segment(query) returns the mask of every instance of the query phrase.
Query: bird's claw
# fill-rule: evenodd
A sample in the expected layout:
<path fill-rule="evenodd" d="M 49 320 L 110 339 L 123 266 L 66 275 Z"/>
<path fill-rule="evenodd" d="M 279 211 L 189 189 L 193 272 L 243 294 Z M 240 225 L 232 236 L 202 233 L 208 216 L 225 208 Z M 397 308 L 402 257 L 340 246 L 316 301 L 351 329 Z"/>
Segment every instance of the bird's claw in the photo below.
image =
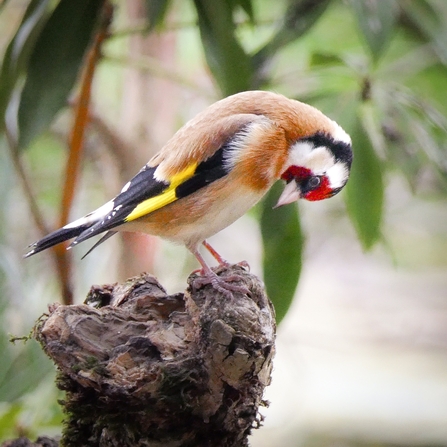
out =
<path fill-rule="evenodd" d="M 206 273 L 194 279 L 193 286 L 196 290 L 206 285 L 211 284 L 213 288 L 224 295 L 229 299 L 233 298 L 233 292 L 240 293 L 246 295 L 250 293 L 249 289 L 245 286 L 241 286 L 236 284 L 232 284 L 232 282 L 241 281 L 241 277 L 237 275 L 230 275 L 225 277 L 221 277 L 213 272 L 209 272 L 211 273 Z"/>
<path fill-rule="evenodd" d="M 248 272 L 250 272 L 250 266 L 247 261 L 244 260 L 239 262 L 235 265 L 237 265 L 241 267 Z"/>

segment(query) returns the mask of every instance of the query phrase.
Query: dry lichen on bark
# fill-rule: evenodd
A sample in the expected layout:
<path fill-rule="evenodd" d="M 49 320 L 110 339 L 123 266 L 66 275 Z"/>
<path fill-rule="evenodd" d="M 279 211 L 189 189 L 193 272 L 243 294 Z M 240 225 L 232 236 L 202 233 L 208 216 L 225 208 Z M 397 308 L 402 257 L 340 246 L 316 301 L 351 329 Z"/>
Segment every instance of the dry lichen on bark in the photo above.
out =
<path fill-rule="evenodd" d="M 250 294 L 234 293 L 230 300 L 209 286 L 195 290 L 193 286 L 194 274 L 189 279 L 187 292 L 168 296 L 156 279 L 145 273 L 120 285 L 92 287 L 85 304 L 72 306 L 52 305 L 48 315 L 36 325 L 35 336 L 60 370 L 58 386 L 67 393 L 63 404 L 66 417 L 61 446 L 133 446 L 246 446 L 251 429 L 260 425 L 261 418 L 258 411 L 264 389 L 270 382 L 275 334 L 274 311 L 259 279 L 237 266 L 218 270 L 221 276 L 238 274 Z"/>

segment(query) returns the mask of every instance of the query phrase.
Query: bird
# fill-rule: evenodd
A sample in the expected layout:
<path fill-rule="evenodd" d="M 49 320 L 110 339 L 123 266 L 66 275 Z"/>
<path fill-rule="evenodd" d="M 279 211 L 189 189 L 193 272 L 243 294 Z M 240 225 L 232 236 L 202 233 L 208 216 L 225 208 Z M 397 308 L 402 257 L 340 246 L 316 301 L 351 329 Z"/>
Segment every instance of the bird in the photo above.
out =
<path fill-rule="evenodd" d="M 124 231 L 147 233 L 184 245 L 197 259 L 201 267 L 198 271 L 199 286 L 209 284 L 222 293 L 230 295 L 235 291 L 244 291 L 235 282 L 238 278 L 218 276 L 207 263 L 199 250 L 202 245 L 220 265 L 230 265 L 206 240 L 224 229 L 243 215 L 262 199 L 276 181 L 283 181 L 285 185 L 275 207 L 283 206 L 301 199 L 316 201 L 329 198 L 340 192 L 348 181 L 353 157 L 351 137 L 337 123 L 312 106 L 273 92 L 256 90 L 238 93 L 217 101 L 201 112 L 181 127 L 156 155 L 125 185 L 117 196 L 97 209 L 53 232 L 29 246 L 26 258 L 62 242 L 73 239 L 68 249 L 96 235 L 105 233 L 89 252 L 117 232 Z"/>

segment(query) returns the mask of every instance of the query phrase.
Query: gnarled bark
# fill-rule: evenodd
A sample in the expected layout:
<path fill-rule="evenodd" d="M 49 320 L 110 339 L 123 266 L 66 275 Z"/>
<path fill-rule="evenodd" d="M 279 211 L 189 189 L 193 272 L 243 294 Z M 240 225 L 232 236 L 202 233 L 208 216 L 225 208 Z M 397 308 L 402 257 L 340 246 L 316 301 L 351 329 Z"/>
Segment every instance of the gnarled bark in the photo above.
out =
<path fill-rule="evenodd" d="M 262 422 L 258 411 L 264 389 L 270 382 L 275 334 L 274 311 L 259 279 L 237 266 L 219 269 L 218 275 L 239 275 L 240 283 L 249 289 L 251 295 L 236 293 L 229 299 L 208 285 L 196 290 L 193 286 L 195 275 L 190 276 L 186 292 L 169 296 L 153 276 L 145 274 L 130 279 L 125 283 L 92 288 L 84 304 L 71 306 L 52 305 L 48 316 L 40 320 L 35 329 L 35 336 L 60 370 L 58 386 L 67 393 L 63 403 L 66 419 L 61 444 L 65 446 L 150 447 L 205 446 L 247 446 L 249 433 Z"/>

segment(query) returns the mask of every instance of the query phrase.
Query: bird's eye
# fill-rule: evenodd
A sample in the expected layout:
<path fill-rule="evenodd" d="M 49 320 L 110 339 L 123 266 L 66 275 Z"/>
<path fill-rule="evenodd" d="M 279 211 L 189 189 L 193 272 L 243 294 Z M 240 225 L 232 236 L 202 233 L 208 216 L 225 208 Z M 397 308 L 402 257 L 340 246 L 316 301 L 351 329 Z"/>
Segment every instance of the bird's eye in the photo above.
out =
<path fill-rule="evenodd" d="M 321 182 L 321 177 L 319 176 L 314 176 L 310 177 L 307 183 L 308 190 L 314 190 L 318 188 L 320 186 Z"/>

